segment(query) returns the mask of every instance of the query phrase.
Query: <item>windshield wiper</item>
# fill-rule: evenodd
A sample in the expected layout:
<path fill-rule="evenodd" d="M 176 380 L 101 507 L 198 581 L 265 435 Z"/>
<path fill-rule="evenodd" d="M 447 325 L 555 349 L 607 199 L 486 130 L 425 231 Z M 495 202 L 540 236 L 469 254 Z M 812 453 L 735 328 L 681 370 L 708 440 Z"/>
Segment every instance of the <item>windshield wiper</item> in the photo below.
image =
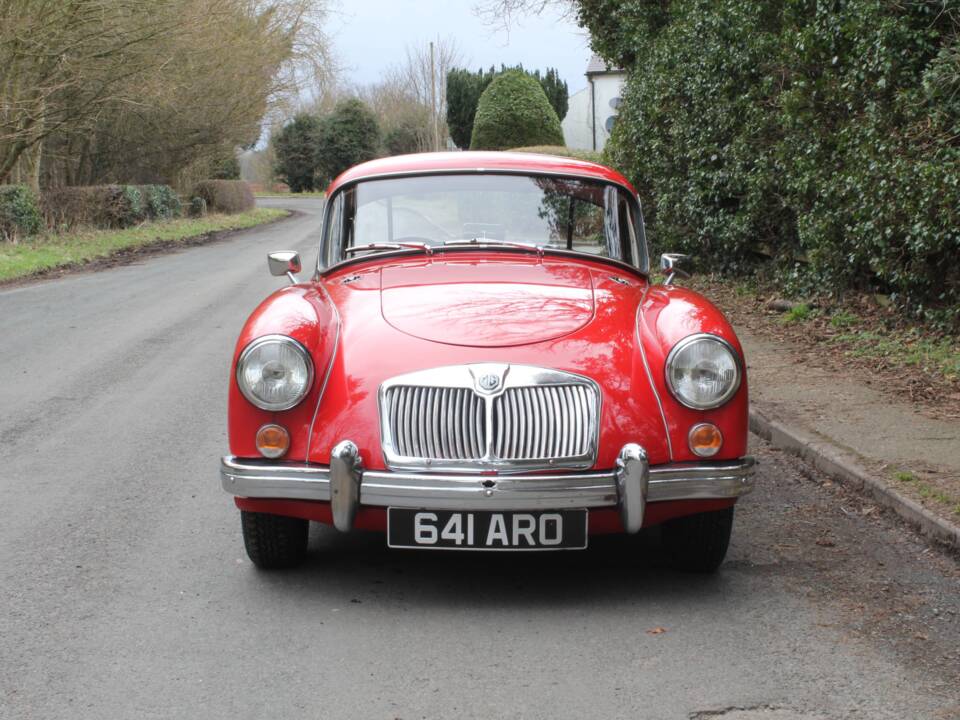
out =
<path fill-rule="evenodd" d="M 350 254 L 367 251 L 395 250 L 410 249 L 423 251 L 429 255 L 433 252 L 432 247 L 426 243 L 412 242 L 399 242 L 397 243 L 371 243 L 354 246 L 344 249 L 344 254 Z"/>
<path fill-rule="evenodd" d="M 463 239 L 449 240 L 444 242 L 444 246 L 496 246 L 526 249 L 535 252 L 539 255 L 543 255 L 543 246 L 529 243 L 513 242 L 487 238 L 474 238 L 470 239 Z"/>

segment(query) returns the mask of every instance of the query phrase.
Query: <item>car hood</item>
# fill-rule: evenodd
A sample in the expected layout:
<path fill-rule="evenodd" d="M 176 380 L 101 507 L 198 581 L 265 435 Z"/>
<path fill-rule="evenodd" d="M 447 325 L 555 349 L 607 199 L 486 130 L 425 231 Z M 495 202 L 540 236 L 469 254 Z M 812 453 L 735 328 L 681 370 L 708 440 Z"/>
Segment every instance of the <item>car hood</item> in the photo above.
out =
<path fill-rule="evenodd" d="M 334 359 L 328 371 L 317 370 L 325 378 L 311 430 L 308 458 L 311 462 L 328 463 L 333 446 L 347 437 L 361 448 L 365 468 L 383 469 L 377 397 L 383 382 L 399 375 L 453 365 L 488 362 L 541 366 L 590 377 L 601 387 L 601 444 L 596 467 L 613 468 L 620 448 L 629 441 L 643 444 L 653 464 L 670 461 L 665 424 L 637 343 L 637 312 L 647 286 L 645 278 L 600 260 L 500 253 L 424 258 L 397 258 L 384 262 L 345 266 L 323 277 L 321 295 L 334 304 L 339 328 Z M 405 303 L 416 304 L 417 312 L 404 307 Z M 469 321 L 458 316 L 469 311 Z"/>
<path fill-rule="evenodd" d="M 397 330 L 414 337 L 439 343 L 476 347 L 502 347 L 530 344 L 561 338 L 578 330 L 590 322 L 595 312 L 594 290 L 591 271 L 583 266 L 541 258 L 518 258 L 513 261 L 486 262 L 479 260 L 454 260 L 448 259 L 413 265 L 386 266 L 381 273 L 381 311 L 384 319 Z M 441 273 L 436 266 L 441 262 L 444 266 Z"/>

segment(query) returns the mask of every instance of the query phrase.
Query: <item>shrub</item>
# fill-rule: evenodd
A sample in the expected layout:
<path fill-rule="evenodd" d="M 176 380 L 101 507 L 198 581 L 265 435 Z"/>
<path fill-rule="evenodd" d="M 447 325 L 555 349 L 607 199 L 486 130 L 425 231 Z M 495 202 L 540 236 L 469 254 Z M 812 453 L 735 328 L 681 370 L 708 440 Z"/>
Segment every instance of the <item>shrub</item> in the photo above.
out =
<path fill-rule="evenodd" d="M 191 196 L 201 198 L 205 201 L 207 209 L 212 212 L 225 213 L 237 213 L 252 209 L 255 205 L 255 200 L 249 184 L 244 181 L 228 180 L 205 180 L 198 183 L 193 189 Z"/>
<path fill-rule="evenodd" d="M 367 105 L 358 99 L 348 99 L 337 104 L 332 112 L 320 119 L 315 135 L 315 166 L 321 181 L 325 184 L 347 169 L 357 164 L 377 157 L 380 151 L 380 131 L 376 117 Z"/>
<path fill-rule="evenodd" d="M 718 270 L 734 273 L 764 272 L 776 276 L 785 287 L 798 292 L 860 290 L 888 295 L 902 311 L 960 330 L 960 108 L 960 17 L 930 2 L 883 3 L 867 0 L 823 3 L 752 0 L 689 0 L 667 3 L 578 0 L 580 20 L 591 32 L 593 48 L 629 71 L 614 132 L 605 152 L 631 178 L 643 197 L 649 227 L 661 248 L 697 253 Z"/>
<path fill-rule="evenodd" d="M 319 118 L 306 112 L 297 115 L 271 139 L 276 158 L 274 172 L 287 183 L 293 193 L 312 191 L 318 187 L 316 176 L 316 133 L 320 124 Z"/>
<path fill-rule="evenodd" d="M 206 200 L 202 197 L 195 196 L 190 199 L 189 213 L 191 217 L 204 217 L 207 213 L 207 205 Z"/>
<path fill-rule="evenodd" d="M 7 240 L 16 240 L 21 237 L 31 235 L 41 230 L 42 218 L 36 197 L 31 189 L 25 185 L 0 185 L 0 239 Z"/>
<path fill-rule="evenodd" d="M 179 196 L 169 185 L 136 185 L 141 195 L 143 212 L 147 219 L 156 220 L 165 220 L 180 216 L 182 212 L 182 206 Z"/>
<path fill-rule="evenodd" d="M 496 77 L 480 97 L 474 122 L 470 148 L 475 149 L 502 150 L 511 147 L 537 145 L 563 145 L 563 137 L 558 116 L 551 106 L 541 85 L 536 79 L 521 71 L 509 70 Z"/>
<path fill-rule="evenodd" d="M 42 194 L 41 205 L 46 222 L 49 227 L 56 229 L 85 225 L 101 228 L 122 228 L 134 225 L 144 220 L 147 216 L 141 190 L 137 186 L 125 185 L 104 185 L 64 187 L 48 190 Z"/>

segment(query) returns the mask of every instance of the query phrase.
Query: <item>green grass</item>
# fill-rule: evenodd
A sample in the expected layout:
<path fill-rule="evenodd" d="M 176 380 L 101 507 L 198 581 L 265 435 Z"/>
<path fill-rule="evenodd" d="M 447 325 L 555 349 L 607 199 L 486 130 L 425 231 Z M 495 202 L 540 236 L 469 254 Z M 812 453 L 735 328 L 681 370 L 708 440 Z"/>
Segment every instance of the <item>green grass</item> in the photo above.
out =
<path fill-rule="evenodd" d="M 784 324 L 790 324 L 800 322 L 808 319 L 813 316 L 813 312 L 809 306 L 804 303 L 800 303 L 791 308 L 791 309 L 782 315 L 781 322 Z"/>
<path fill-rule="evenodd" d="M 122 250 L 148 246 L 155 243 L 184 241 L 215 231 L 247 228 L 273 220 L 288 214 L 284 209 L 260 208 L 234 215 L 212 214 L 202 218 L 184 218 L 161 222 L 152 222 L 121 230 L 104 230 L 84 229 L 61 234 L 53 234 L 31 237 L 16 244 L 0 243 L 0 282 L 29 276 L 41 271 L 64 266 L 75 265 L 107 257 Z"/>
<path fill-rule="evenodd" d="M 855 315 L 846 311 L 841 310 L 835 313 L 830 319 L 830 325 L 835 328 L 846 328 L 850 327 L 858 322 L 859 318 Z"/>
<path fill-rule="evenodd" d="M 914 487 L 921 498 L 935 501 L 941 505 L 950 506 L 952 511 L 956 514 L 960 515 L 960 501 L 955 497 L 921 480 L 912 471 L 897 471 L 893 473 L 895 479 L 901 482 L 910 484 Z"/>
<path fill-rule="evenodd" d="M 298 193 L 288 192 L 259 191 L 254 193 L 254 197 L 261 198 L 321 198 L 325 197 L 325 191 L 307 191 Z"/>
<path fill-rule="evenodd" d="M 866 330 L 861 332 L 837 334 L 833 339 L 834 342 L 847 344 L 849 354 L 855 357 L 883 358 L 901 365 L 917 367 L 940 372 L 948 379 L 960 378 L 960 346 L 955 339 L 924 336 L 917 328 L 909 331 L 885 333 Z"/>

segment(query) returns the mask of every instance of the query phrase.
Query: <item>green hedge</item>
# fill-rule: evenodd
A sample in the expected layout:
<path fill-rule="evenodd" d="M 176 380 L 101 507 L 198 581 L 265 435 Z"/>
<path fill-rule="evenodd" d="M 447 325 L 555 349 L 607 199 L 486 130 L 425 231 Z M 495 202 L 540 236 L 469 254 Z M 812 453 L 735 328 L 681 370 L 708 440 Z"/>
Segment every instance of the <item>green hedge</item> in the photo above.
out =
<path fill-rule="evenodd" d="M 246 211 L 255 207 L 255 198 L 249 185 L 246 181 L 213 179 L 199 182 L 193 189 L 191 197 L 204 199 L 207 209 L 211 212 L 232 214 Z"/>
<path fill-rule="evenodd" d="M 651 234 L 659 248 L 693 252 L 709 261 L 705 265 L 730 272 L 770 271 L 792 290 L 805 293 L 851 289 L 887 294 L 904 312 L 960 330 L 960 13 L 945 12 L 943 2 L 855 0 L 818 3 L 805 0 L 676 0 L 666 3 L 637 0 L 579 0 L 580 19 L 591 32 L 593 48 L 630 72 L 607 155 L 610 162 L 626 172 L 643 194 Z"/>
<path fill-rule="evenodd" d="M 519 70 L 509 70 L 495 77 L 480 97 L 474 120 L 470 148 L 474 150 L 502 150 L 516 146 L 563 145 L 564 140 L 558 116 L 551 106 L 541 85 L 535 78 Z"/>
<path fill-rule="evenodd" d="M 156 220 L 165 220 L 181 216 L 183 212 L 182 204 L 179 196 L 173 188 L 167 185 L 152 184 L 135 186 L 140 192 L 142 211 L 147 219 Z"/>
<path fill-rule="evenodd" d="M 41 204 L 47 225 L 55 230 L 83 225 L 101 228 L 126 228 L 147 220 L 162 220 L 179 216 L 182 210 L 179 198 L 173 189 L 165 185 L 102 185 L 98 186 L 73 186 L 51 189 L 43 193 Z"/>
<path fill-rule="evenodd" d="M 37 233 L 42 227 L 42 217 L 36 197 L 31 189 L 24 185 L 0 185 L 0 240 L 14 241 L 22 237 Z"/>

